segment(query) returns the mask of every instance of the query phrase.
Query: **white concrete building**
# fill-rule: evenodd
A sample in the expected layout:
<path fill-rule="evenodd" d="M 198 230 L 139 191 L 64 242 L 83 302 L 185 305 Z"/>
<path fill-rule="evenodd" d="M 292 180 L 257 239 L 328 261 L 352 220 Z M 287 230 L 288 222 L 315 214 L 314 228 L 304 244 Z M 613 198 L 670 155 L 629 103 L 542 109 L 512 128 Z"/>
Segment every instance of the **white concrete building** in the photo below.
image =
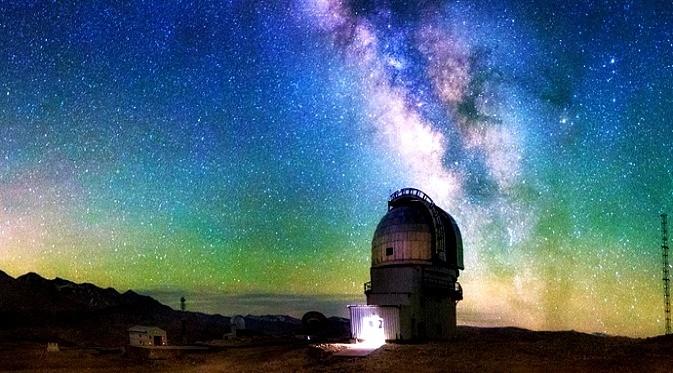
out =
<path fill-rule="evenodd" d="M 167 346 L 167 338 L 166 331 L 160 328 L 152 326 L 145 326 L 137 325 L 128 329 L 129 335 L 129 342 L 131 346 Z"/>

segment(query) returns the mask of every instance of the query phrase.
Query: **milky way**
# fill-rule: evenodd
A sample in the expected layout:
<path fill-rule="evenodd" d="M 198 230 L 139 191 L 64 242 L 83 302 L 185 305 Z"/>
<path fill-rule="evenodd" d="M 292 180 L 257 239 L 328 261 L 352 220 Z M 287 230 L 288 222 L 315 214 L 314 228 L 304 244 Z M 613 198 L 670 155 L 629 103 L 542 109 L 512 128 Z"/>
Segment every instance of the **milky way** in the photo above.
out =
<path fill-rule="evenodd" d="M 329 302 L 329 313 L 346 300 L 362 298 L 362 284 L 368 280 L 370 240 L 390 193 L 402 187 L 419 187 L 456 218 L 465 239 L 464 301 L 459 304 L 459 322 L 477 325 L 514 325 L 538 329 L 568 329 L 648 336 L 662 331 L 658 216 L 661 211 L 673 212 L 673 34 L 673 13 L 665 4 L 642 5 L 632 2 L 566 5 L 515 1 L 496 2 L 287 0 L 279 1 L 84 3 L 2 2 L 0 13 L 0 268 L 15 276 L 30 271 L 124 289 L 132 288 L 167 296 L 188 292 L 191 299 L 228 299 L 200 308 L 224 313 L 245 311 L 225 304 L 253 299 L 255 312 L 299 312 L 296 305 L 283 308 L 283 299 L 300 299 L 302 308 L 316 298 L 316 309 Z"/>

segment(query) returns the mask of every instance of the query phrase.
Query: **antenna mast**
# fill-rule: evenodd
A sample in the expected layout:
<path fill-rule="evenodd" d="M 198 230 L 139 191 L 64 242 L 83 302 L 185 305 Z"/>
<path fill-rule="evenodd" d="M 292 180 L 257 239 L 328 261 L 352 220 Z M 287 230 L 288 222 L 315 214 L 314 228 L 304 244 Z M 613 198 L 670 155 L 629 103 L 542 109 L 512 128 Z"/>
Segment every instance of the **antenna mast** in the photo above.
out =
<path fill-rule="evenodd" d="M 667 335 L 671 334 L 671 320 L 670 297 L 670 279 L 668 255 L 669 250 L 668 241 L 668 231 L 667 214 L 663 213 L 661 214 L 662 234 L 662 266 L 664 297 L 665 325 L 665 334 Z"/>

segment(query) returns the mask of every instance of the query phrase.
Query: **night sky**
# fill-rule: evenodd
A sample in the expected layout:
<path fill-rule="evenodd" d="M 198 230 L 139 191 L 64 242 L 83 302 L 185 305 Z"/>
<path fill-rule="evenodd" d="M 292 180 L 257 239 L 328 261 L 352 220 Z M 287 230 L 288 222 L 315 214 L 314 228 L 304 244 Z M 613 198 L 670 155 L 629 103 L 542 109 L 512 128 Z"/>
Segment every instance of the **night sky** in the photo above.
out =
<path fill-rule="evenodd" d="M 570 329 L 642 336 L 664 333 L 659 213 L 673 210 L 673 8 L 665 1 L 586 2 L 540 1 L 358 1 L 320 0 L 234 1 L 3 1 L 0 5 L 0 268 L 15 277 L 29 271 L 123 289 L 130 288 L 165 294 L 187 292 L 198 311 L 199 294 L 260 301 L 257 313 L 291 312 L 282 300 L 301 299 L 307 311 L 328 299 L 362 299 L 363 283 L 369 280 L 370 240 L 390 193 L 403 187 L 420 187 L 455 218 L 463 231 L 466 268 L 460 278 L 466 298 L 458 305 L 458 322 L 476 325 L 513 325 L 536 329 Z"/>

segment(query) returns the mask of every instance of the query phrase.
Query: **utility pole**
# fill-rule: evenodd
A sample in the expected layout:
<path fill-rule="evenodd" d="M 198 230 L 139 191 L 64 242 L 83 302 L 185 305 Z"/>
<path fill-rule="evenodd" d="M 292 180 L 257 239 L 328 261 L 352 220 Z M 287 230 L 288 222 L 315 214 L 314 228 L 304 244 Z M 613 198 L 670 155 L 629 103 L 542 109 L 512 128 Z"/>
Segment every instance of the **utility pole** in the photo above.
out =
<path fill-rule="evenodd" d="M 185 316 L 184 312 L 186 311 L 186 300 L 184 296 L 183 295 L 180 299 L 180 308 L 182 312 L 181 318 L 181 342 L 183 345 L 186 344 L 186 323 Z"/>
<path fill-rule="evenodd" d="M 662 275 L 664 295 L 665 328 L 665 334 L 667 335 L 671 334 L 671 320 L 670 297 L 670 276 L 668 255 L 669 251 L 668 240 L 668 229 L 667 214 L 663 213 L 661 214 L 662 236 Z"/>

